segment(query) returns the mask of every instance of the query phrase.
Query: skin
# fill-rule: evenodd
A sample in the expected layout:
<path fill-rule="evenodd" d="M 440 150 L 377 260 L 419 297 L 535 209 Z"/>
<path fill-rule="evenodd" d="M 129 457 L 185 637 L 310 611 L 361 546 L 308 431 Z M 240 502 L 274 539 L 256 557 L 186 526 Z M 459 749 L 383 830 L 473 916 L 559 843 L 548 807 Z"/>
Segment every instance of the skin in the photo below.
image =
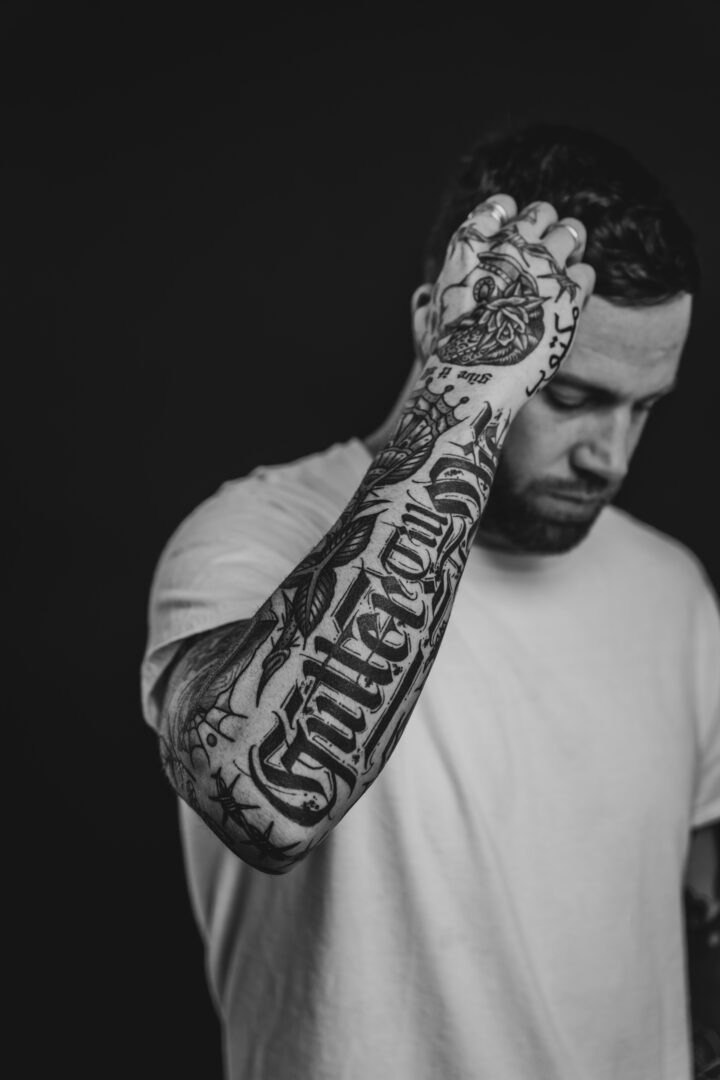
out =
<path fill-rule="evenodd" d="M 624 307 L 592 295 L 581 316 L 575 342 L 554 379 L 522 408 L 510 427 L 476 541 L 482 545 L 516 552 L 559 553 L 570 550 L 586 536 L 604 506 L 617 496 L 653 406 L 673 390 L 691 319 L 692 297 L 685 293 L 668 301 L 645 307 Z M 411 304 L 416 348 L 416 362 L 389 418 L 363 441 L 371 454 L 375 454 L 388 435 L 423 362 L 420 340 L 431 287 L 423 284 L 414 293 Z"/>
<path fill-rule="evenodd" d="M 453 236 L 435 288 L 419 293 L 414 325 L 423 360 L 361 484 L 334 525 L 267 598 L 251 619 L 230 623 L 188 641 L 171 672 L 164 696 L 161 743 L 164 768 L 174 788 L 232 851 L 249 864 L 268 873 L 285 873 L 318 846 L 374 781 L 394 751 L 436 657 L 510 425 L 571 348 L 582 308 L 595 280 L 592 269 L 578 260 L 585 227 L 573 218 L 562 228 L 552 205 L 537 202 L 520 214 L 512 197 L 500 193 L 467 217 Z M 492 207 L 506 210 L 502 225 Z"/>
<path fill-rule="evenodd" d="M 163 766 L 173 787 L 227 847 L 248 864 L 270 874 L 285 873 L 315 849 L 371 785 L 395 749 L 433 663 L 472 544 L 478 542 L 514 551 L 562 551 L 576 544 L 620 486 L 652 405 L 673 387 L 690 317 L 689 296 L 649 308 L 621 308 L 591 297 L 594 271 L 581 262 L 585 230 L 574 218 L 566 230 L 549 204 L 534 204 L 518 214 L 513 198 L 499 193 L 492 201 L 506 210 L 504 227 L 486 209 L 476 208 L 454 235 L 436 286 L 420 286 L 411 306 L 417 359 L 390 418 L 366 443 L 374 461 L 339 520 L 249 619 L 227 624 L 187 641 L 171 672 L 164 695 L 161 742 Z"/>
<path fill-rule="evenodd" d="M 570 550 L 586 536 L 604 506 L 617 496 L 654 405 L 673 390 L 690 323 L 693 300 L 686 293 L 664 303 L 642 308 L 623 307 L 591 295 L 582 313 L 573 346 L 554 379 L 517 414 L 505 440 L 492 489 L 474 542 L 513 553 L 536 552 L 550 555 Z M 697 1076 L 705 1075 L 701 1068 L 718 1036 L 707 1001 L 712 971 L 717 971 L 710 944 L 720 911 L 718 860 L 720 822 L 690 834 L 684 886 L 686 912 L 693 911 L 694 929 L 688 924 L 689 971 L 692 989 L 691 1019 Z M 382 446 L 423 363 L 420 339 L 424 323 L 423 313 L 431 297 L 430 286 L 421 286 L 412 297 L 413 326 L 416 336 L 416 363 L 389 419 L 364 442 L 372 455 Z M 699 931 L 701 919 L 707 932 Z"/>
<path fill-rule="evenodd" d="M 549 204 L 534 204 L 519 214 L 512 198 L 499 193 L 493 200 L 506 210 L 506 227 L 478 207 L 455 234 L 436 287 L 420 286 L 412 302 L 417 359 L 391 417 L 366 443 L 374 461 L 340 519 L 267 599 L 252 619 L 230 623 L 188 640 L 171 670 L 164 695 L 161 742 L 163 766 L 174 789 L 236 856 L 264 873 L 284 874 L 317 847 L 376 778 L 395 749 L 433 664 L 472 543 L 479 542 L 514 551 L 562 551 L 577 543 L 621 484 L 652 404 L 673 387 L 690 317 L 690 297 L 643 309 L 620 308 L 589 296 L 595 275 L 582 261 L 584 226 L 571 218 L 572 232 L 557 226 L 557 215 Z M 698 862 L 700 886 L 705 886 L 707 858 Z M 563 362 L 552 381 L 553 361 Z"/>
<path fill-rule="evenodd" d="M 268 873 L 283 873 L 309 854 L 371 785 L 394 750 L 435 659 L 469 553 L 481 527 L 483 542 L 526 551 L 530 545 L 522 515 L 543 533 L 530 538 L 536 550 L 560 550 L 574 542 L 618 486 L 649 405 L 672 386 L 689 319 L 689 298 L 644 310 L 616 309 L 600 300 L 586 303 L 594 281 L 593 269 L 581 262 L 585 232 L 581 222 L 569 218 L 566 229 L 549 203 L 535 203 L 518 214 L 514 200 L 500 193 L 492 205 L 505 205 L 504 224 L 486 203 L 467 217 L 452 238 L 437 283 L 417 291 L 412 316 L 418 356 L 408 392 L 370 448 L 375 460 L 337 522 L 278 586 L 251 619 L 228 624 L 188 642 L 170 676 L 163 705 L 163 764 L 174 788 L 239 857 Z M 494 518 L 481 523 L 501 460 L 504 464 Z M 571 406 L 558 403 L 558 394 L 574 395 Z M 566 384 L 552 382 L 559 370 Z"/>
<path fill-rule="evenodd" d="M 481 543 L 510 550 L 552 553 L 569 550 L 585 536 L 603 508 L 617 495 L 653 406 L 673 389 L 690 323 L 692 300 L 685 294 L 664 303 L 642 308 L 621 307 L 599 297 L 591 297 L 581 317 L 574 347 L 552 382 L 529 402 L 516 418 L 508 434 L 478 537 Z"/>

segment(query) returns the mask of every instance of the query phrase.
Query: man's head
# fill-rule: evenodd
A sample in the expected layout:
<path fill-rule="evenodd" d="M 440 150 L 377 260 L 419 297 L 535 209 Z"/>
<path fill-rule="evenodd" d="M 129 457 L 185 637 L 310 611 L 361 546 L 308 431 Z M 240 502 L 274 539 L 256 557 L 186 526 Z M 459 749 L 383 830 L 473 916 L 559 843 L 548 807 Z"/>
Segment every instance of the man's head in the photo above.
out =
<path fill-rule="evenodd" d="M 499 190 L 511 193 L 520 208 L 538 199 L 552 203 L 560 217 L 578 217 L 588 230 L 584 258 L 596 271 L 596 288 L 580 320 L 575 345 L 554 380 L 524 407 L 511 426 L 482 523 L 481 539 L 519 551 L 558 552 L 569 550 L 583 538 L 605 504 L 617 494 L 652 405 L 672 388 L 689 324 L 692 294 L 699 288 L 699 269 L 691 232 L 657 181 L 622 149 L 596 135 L 565 127 L 542 125 L 481 144 L 463 160 L 459 175 L 449 188 L 429 240 L 425 261 L 426 281 L 436 279 L 451 235 L 473 207 Z"/>

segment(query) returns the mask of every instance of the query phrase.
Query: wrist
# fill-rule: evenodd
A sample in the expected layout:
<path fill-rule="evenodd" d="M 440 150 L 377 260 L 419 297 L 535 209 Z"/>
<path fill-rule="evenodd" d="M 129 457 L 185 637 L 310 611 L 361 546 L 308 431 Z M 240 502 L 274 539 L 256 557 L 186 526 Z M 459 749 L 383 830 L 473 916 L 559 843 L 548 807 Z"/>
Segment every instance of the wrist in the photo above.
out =
<path fill-rule="evenodd" d="M 456 420 L 471 422 L 479 410 L 487 403 L 496 411 L 501 411 L 511 418 L 530 400 L 528 372 L 521 366 L 496 367 L 491 370 L 486 367 L 460 367 L 456 365 L 445 365 L 432 357 L 418 376 L 412 389 L 405 402 L 405 408 L 413 406 L 413 402 L 420 396 L 436 402 L 436 407 L 446 411 L 451 408 Z"/>

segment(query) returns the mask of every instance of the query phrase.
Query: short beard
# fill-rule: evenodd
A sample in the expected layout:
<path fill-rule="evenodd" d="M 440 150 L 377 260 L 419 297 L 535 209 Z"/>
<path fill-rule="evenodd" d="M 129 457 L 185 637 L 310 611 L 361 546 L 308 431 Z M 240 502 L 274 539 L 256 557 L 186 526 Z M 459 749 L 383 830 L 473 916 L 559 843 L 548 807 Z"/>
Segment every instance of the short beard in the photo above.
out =
<path fill-rule="evenodd" d="M 480 543 L 506 548 L 517 552 L 543 554 L 561 554 L 572 550 L 587 536 L 604 506 L 600 504 L 591 516 L 583 520 L 560 520 L 541 516 L 532 500 L 532 492 L 515 492 L 499 476 L 493 485 L 481 520 L 477 538 Z"/>

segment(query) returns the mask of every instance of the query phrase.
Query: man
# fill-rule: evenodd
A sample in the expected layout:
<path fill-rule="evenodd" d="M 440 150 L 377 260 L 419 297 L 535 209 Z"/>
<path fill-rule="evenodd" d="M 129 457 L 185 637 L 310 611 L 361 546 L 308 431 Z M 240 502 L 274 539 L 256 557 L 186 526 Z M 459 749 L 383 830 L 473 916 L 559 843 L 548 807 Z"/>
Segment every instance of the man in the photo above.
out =
<path fill-rule="evenodd" d="M 193 904 L 207 947 L 211 989 L 223 1020 L 227 1076 L 235 1078 L 511 1078 L 676 1080 L 689 1074 L 681 894 L 690 833 L 720 817 L 719 625 L 715 599 L 693 556 L 611 506 L 649 413 L 674 384 L 699 274 L 688 231 L 653 179 L 623 152 L 593 135 L 540 127 L 477 149 L 464 165 L 430 241 L 427 281 L 412 297 L 416 365 L 389 421 L 377 434 L 226 485 L 181 526 L 161 559 L 153 590 L 150 640 L 143 673 L 145 714 L 160 733 L 165 771 L 182 800 L 182 830 Z"/>

